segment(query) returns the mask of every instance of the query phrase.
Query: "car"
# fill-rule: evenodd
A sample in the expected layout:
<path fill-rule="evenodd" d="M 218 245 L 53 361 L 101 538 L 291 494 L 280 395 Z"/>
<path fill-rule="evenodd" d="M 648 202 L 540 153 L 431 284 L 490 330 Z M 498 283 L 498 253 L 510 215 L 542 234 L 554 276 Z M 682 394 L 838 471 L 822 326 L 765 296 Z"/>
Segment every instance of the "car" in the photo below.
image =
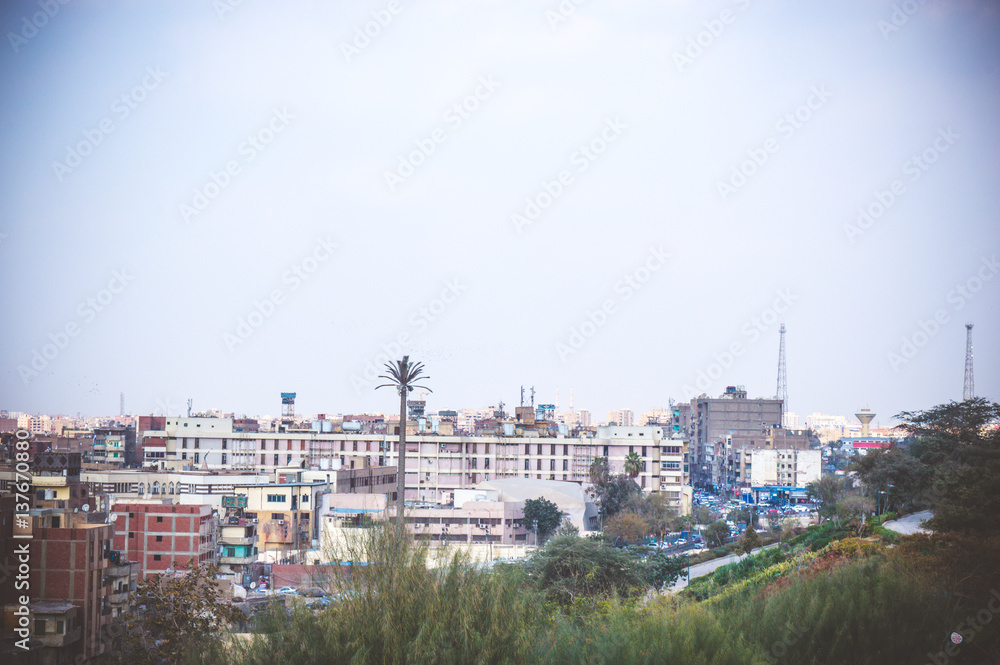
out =
<path fill-rule="evenodd" d="M 293 587 L 289 586 L 284 586 L 277 590 L 276 593 L 283 594 L 297 594 L 297 589 Z"/>

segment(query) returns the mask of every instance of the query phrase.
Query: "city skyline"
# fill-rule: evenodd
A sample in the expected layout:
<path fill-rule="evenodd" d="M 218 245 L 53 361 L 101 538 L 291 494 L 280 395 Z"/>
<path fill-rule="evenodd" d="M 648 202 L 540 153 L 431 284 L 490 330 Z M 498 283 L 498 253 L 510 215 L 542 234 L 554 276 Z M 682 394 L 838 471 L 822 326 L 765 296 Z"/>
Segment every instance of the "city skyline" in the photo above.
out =
<path fill-rule="evenodd" d="M 518 402 L 520 385 L 534 385 L 541 403 L 568 402 L 597 416 L 626 407 L 636 414 L 743 384 L 752 398 L 776 395 L 780 325 L 786 325 L 788 411 L 848 414 L 867 404 L 887 423 L 894 414 L 963 398 L 966 322 L 974 323 L 976 395 L 998 398 L 1000 273 L 1000 187 L 1000 10 L 986 0 L 905 4 L 856 0 L 822 6 L 734 1 L 592 4 L 368 2 L 355 6 L 111 2 L 65 4 L 38 19 L 38 2 L 7 2 L 0 13 L 6 44 L 0 51 L 3 181 L 0 187 L 0 303 L 13 316 L 0 351 L 0 404 L 22 412 L 118 413 L 120 392 L 134 414 L 160 413 L 170 406 L 277 414 L 280 391 L 297 391 L 303 413 L 392 411 L 393 396 L 375 392 L 383 362 L 407 355 L 426 364 L 433 408 Z"/>

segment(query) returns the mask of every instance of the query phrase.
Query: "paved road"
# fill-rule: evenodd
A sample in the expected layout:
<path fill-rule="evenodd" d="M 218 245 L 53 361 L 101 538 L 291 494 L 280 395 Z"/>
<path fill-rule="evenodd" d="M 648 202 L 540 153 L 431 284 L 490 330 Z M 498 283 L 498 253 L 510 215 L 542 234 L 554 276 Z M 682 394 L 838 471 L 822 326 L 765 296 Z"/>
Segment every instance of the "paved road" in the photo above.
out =
<path fill-rule="evenodd" d="M 930 533 L 930 531 L 920 526 L 920 522 L 933 516 L 931 511 L 924 511 L 908 515 L 899 519 L 886 522 L 883 526 L 888 529 L 904 535 L 911 535 L 915 533 Z"/>
<path fill-rule="evenodd" d="M 692 579 L 706 575 L 713 572 L 721 566 L 733 563 L 744 556 L 737 554 L 733 554 L 727 556 L 711 560 L 689 567 L 690 578 Z M 681 590 L 688 585 L 688 580 L 682 576 L 671 588 L 671 591 L 676 592 Z M 755 554 L 763 550 L 778 546 L 779 543 L 774 543 L 753 551 L 751 554 Z"/>

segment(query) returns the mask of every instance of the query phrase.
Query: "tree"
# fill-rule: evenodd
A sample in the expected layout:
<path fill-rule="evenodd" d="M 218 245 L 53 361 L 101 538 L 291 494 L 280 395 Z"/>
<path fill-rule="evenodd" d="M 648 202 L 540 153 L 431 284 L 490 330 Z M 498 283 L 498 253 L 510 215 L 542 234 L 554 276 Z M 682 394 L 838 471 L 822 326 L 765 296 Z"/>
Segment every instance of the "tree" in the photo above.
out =
<path fill-rule="evenodd" d="M 543 497 L 529 499 L 524 502 L 523 515 L 523 525 L 532 531 L 537 520 L 537 534 L 540 542 L 544 543 L 552 533 L 558 529 L 565 513 L 559 510 L 557 505 Z"/>
<path fill-rule="evenodd" d="M 738 524 L 751 524 L 751 519 L 752 517 L 754 527 L 759 526 L 759 518 L 756 510 L 750 507 L 745 507 L 730 511 L 728 516 L 731 521 Z"/>
<path fill-rule="evenodd" d="M 633 451 L 628 454 L 625 458 L 623 470 L 629 477 L 634 478 L 638 476 L 642 469 L 642 461 L 639 455 Z"/>
<path fill-rule="evenodd" d="M 604 525 L 603 533 L 616 544 L 627 543 L 635 543 L 649 534 L 649 527 L 645 520 L 636 513 L 623 511 L 609 519 Z"/>
<path fill-rule="evenodd" d="M 706 525 L 712 522 L 712 515 L 711 510 L 706 506 L 698 505 L 693 507 L 692 514 L 696 524 Z"/>
<path fill-rule="evenodd" d="M 857 492 L 853 492 L 843 496 L 836 504 L 837 518 L 852 528 L 856 528 L 859 536 L 863 534 L 866 517 L 873 512 L 875 508 L 874 501 Z"/>
<path fill-rule="evenodd" d="M 610 470 L 607 458 L 603 457 L 598 457 L 592 461 L 588 470 L 589 476 L 592 484 L 597 485 L 606 480 L 610 474 Z"/>
<path fill-rule="evenodd" d="M 542 548 L 536 551 L 527 565 L 529 576 L 548 599 L 564 605 L 571 605 L 578 599 L 590 598 L 592 602 L 613 595 L 628 597 L 636 595 L 647 587 L 636 559 L 625 551 L 608 545 L 600 540 L 570 536 L 561 536 L 552 539 Z"/>
<path fill-rule="evenodd" d="M 683 530 L 673 528 L 679 524 L 677 509 L 670 504 L 666 496 L 661 493 L 650 493 L 646 494 L 635 495 L 631 497 L 625 510 L 635 513 L 644 519 L 650 532 L 655 533 L 662 540 L 663 534 L 672 530 Z"/>
<path fill-rule="evenodd" d="M 909 452 L 930 470 L 925 494 L 934 509 L 934 516 L 927 524 L 937 532 L 996 533 L 1000 528 L 1000 427 L 1000 405 L 980 397 L 960 402 L 950 402 L 924 411 L 900 413 L 896 416 L 913 437 Z"/>
<path fill-rule="evenodd" d="M 113 663 L 146 665 L 181 662 L 195 645 L 204 652 L 219 645 L 222 632 L 231 624 L 244 621 L 247 617 L 229 602 L 222 598 L 216 581 L 217 567 L 213 565 L 196 566 L 192 560 L 184 568 L 184 574 L 175 575 L 163 574 L 150 577 L 139 583 L 133 595 L 134 610 L 118 617 L 108 633 L 116 636 L 111 643 L 109 661 Z"/>
<path fill-rule="evenodd" d="M 641 495 L 641 489 L 633 479 L 624 474 L 610 475 L 602 472 L 598 475 L 597 482 L 587 491 L 595 500 L 604 518 L 612 517 L 625 508 L 631 498 Z"/>
<path fill-rule="evenodd" d="M 673 556 L 668 556 L 658 551 L 647 558 L 641 569 L 643 579 L 659 592 L 665 587 L 671 587 L 683 573 L 688 564 L 686 557 L 681 555 Z"/>
<path fill-rule="evenodd" d="M 933 475 L 931 469 L 912 454 L 905 442 L 885 449 L 871 451 L 851 462 L 849 469 L 855 473 L 866 490 L 867 494 L 888 510 L 903 511 L 922 504 L 924 500 L 923 494 L 930 486 Z"/>
<path fill-rule="evenodd" d="M 377 386 L 376 389 L 384 387 L 395 387 L 400 396 L 400 411 L 397 468 L 397 524 L 401 530 L 405 523 L 405 458 L 406 448 L 405 444 L 407 400 L 408 394 L 418 387 L 431 392 L 429 388 L 419 385 L 420 376 L 423 372 L 423 363 L 417 362 L 411 364 L 407 355 L 394 364 L 390 363 L 385 364 L 388 374 L 378 376 L 391 382 Z"/>
<path fill-rule="evenodd" d="M 762 546 L 762 542 L 752 524 L 749 524 L 738 542 L 738 550 L 748 555 L 754 550 Z"/>
<path fill-rule="evenodd" d="M 836 515 L 836 504 L 840 497 L 849 487 L 847 479 L 841 476 L 827 475 L 806 485 L 807 495 L 821 503 L 818 513 L 827 519 Z"/>
<path fill-rule="evenodd" d="M 707 526 L 703 533 L 706 543 L 711 547 L 720 547 L 725 544 L 726 539 L 730 536 L 730 530 L 724 521 L 715 521 Z"/>

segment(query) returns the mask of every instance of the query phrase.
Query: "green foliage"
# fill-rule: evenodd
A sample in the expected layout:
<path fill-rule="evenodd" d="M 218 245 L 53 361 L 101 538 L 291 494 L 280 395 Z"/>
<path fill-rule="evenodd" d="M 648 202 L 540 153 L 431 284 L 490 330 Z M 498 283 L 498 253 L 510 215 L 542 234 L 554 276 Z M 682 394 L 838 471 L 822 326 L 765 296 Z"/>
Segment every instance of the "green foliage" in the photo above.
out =
<path fill-rule="evenodd" d="M 641 576 L 646 583 L 658 591 L 672 586 L 683 573 L 688 564 L 687 559 L 682 556 L 668 556 L 659 551 L 648 556 L 641 565 Z"/>
<path fill-rule="evenodd" d="M 625 474 L 610 475 L 607 462 L 604 458 L 599 458 L 591 465 L 591 477 L 594 484 L 588 489 L 588 493 L 594 498 L 604 518 L 612 517 L 621 511 L 636 497 L 641 496 L 641 489 L 632 478 Z M 604 463 L 599 463 L 602 459 Z"/>
<path fill-rule="evenodd" d="M 711 604 L 718 617 L 727 621 L 734 633 L 746 635 L 766 661 L 814 665 L 829 663 L 854 663 L 860 665 L 886 665 L 926 662 L 928 653 L 935 653 L 941 648 L 946 625 L 941 622 L 943 598 L 939 591 L 890 566 L 880 557 L 847 564 L 823 574 L 797 579 L 794 583 L 772 594 L 746 593 L 728 595 L 723 601 Z"/>
<path fill-rule="evenodd" d="M 696 524 L 706 525 L 712 522 L 712 514 L 707 506 L 697 505 L 692 508 L 692 515 Z"/>
<path fill-rule="evenodd" d="M 625 458 L 623 470 L 625 474 L 634 479 L 641 472 L 642 466 L 642 458 L 635 452 L 630 452 Z"/>
<path fill-rule="evenodd" d="M 533 522 L 537 521 L 537 531 L 540 542 L 544 543 L 559 527 L 565 514 L 554 503 L 543 497 L 539 497 L 535 499 L 528 499 L 524 502 L 523 515 L 523 523 L 527 529 L 531 530 L 535 527 Z"/>
<path fill-rule="evenodd" d="M 841 496 L 850 488 L 849 480 L 842 476 L 828 475 L 806 485 L 807 494 L 821 503 L 818 511 L 819 515 L 825 518 L 833 517 L 836 513 L 836 505 Z"/>
<path fill-rule="evenodd" d="M 706 544 L 710 547 L 720 547 L 725 544 L 726 539 L 730 536 L 730 530 L 727 524 L 720 520 L 710 524 L 704 529 L 703 536 Z"/>
<path fill-rule="evenodd" d="M 749 554 L 752 551 L 762 546 L 761 540 L 753 526 L 754 525 L 748 525 L 746 530 L 739 540 L 738 546 L 738 550 L 745 554 Z"/>
<path fill-rule="evenodd" d="M 183 569 L 183 574 L 175 575 L 162 574 L 149 577 L 138 584 L 133 596 L 134 610 L 115 619 L 115 627 L 107 632 L 117 636 L 113 641 L 106 662 L 125 665 L 179 663 L 188 658 L 191 645 L 198 644 L 200 649 L 213 652 L 230 625 L 245 620 L 246 616 L 221 595 L 215 578 L 219 568 L 210 565 L 196 566 L 192 560 Z"/>
<path fill-rule="evenodd" d="M 612 547 L 600 541 L 570 536 L 563 536 L 552 539 L 541 549 L 534 553 L 527 567 L 529 577 L 540 591 L 550 600 L 562 605 L 571 605 L 579 599 L 594 599 L 615 596 L 626 598 L 645 590 L 645 584 L 635 557 L 620 549 Z"/>

